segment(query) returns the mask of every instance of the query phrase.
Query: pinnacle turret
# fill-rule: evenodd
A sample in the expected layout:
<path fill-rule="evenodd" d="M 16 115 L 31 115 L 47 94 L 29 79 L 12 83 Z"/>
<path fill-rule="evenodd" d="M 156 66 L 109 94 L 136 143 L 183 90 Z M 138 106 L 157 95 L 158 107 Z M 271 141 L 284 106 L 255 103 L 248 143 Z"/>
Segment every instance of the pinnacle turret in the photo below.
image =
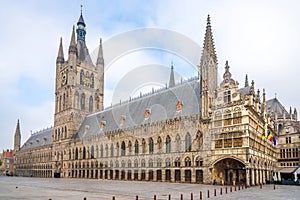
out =
<path fill-rule="evenodd" d="M 243 87 L 248 87 L 249 85 L 248 79 L 248 75 L 246 73 L 245 80 L 245 86 Z"/>
<path fill-rule="evenodd" d="M 64 63 L 64 55 L 63 51 L 62 38 L 60 38 L 60 43 L 59 47 L 58 54 L 56 61 L 58 63 Z"/>
<path fill-rule="evenodd" d="M 173 64 L 172 62 L 171 69 L 170 77 L 169 82 L 169 87 L 174 87 L 175 85 L 174 70 Z"/>
<path fill-rule="evenodd" d="M 73 26 L 72 34 L 69 48 L 69 54 L 72 53 L 76 53 L 76 48 L 75 33 L 75 27 Z"/>
<path fill-rule="evenodd" d="M 99 46 L 98 55 L 96 63 L 97 67 L 99 65 L 104 65 L 103 51 L 102 44 L 102 40 L 100 37 L 100 42 Z"/>
<path fill-rule="evenodd" d="M 254 80 L 252 80 L 250 90 L 250 94 L 254 96 L 252 97 L 255 97 L 255 93 L 254 84 Z"/>

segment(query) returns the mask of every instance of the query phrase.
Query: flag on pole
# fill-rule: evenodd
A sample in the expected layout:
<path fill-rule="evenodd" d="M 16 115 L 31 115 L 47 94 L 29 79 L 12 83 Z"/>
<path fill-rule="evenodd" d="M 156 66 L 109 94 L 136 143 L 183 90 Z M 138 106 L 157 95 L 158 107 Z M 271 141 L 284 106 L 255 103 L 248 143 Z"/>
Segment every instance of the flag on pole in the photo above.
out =
<path fill-rule="evenodd" d="M 267 138 L 265 136 L 265 130 L 263 128 L 262 139 L 263 139 Z"/>
<path fill-rule="evenodd" d="M 269 141 L 273 142 L 273 137 L 272 133 L 269 133 L 268 136 Z"/>
<path fill-rule="evenodd" d="M 275 135 L 273 137 L 273 142 L 274 146 L 277 146 L 277 141 Z"/>

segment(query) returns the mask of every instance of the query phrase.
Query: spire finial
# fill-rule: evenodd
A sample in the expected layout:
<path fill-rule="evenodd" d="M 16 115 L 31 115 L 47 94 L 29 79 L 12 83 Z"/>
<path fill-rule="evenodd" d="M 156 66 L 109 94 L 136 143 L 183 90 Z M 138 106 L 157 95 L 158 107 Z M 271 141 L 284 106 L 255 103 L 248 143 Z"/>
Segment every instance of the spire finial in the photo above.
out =
<path fill-rule="evenodd" d="M 81 15 L 82 15 L 82 11 L 83 5 L 81 3 L 80 7 L 81 11 Z"/>
<path fill-rule="evenodd" d="M 210 26 L 210 15 L 208 13 L 207 21 L 207 25 Z"/>
<path fill-rule="evenodd" d="M 250 91 L 251 95 L 253 95 L 255 97 L 254 82 L 254 80 L 252 80 L 251 85 Z"/>
<path fill-rule="evenodd" d="M 245 86 L 243 87 L 248 87 L 249 85 L 248 79 L 248 75 L 246 73 L 245 80 Z"/>
<path fill-rule="evenodd" d="M 104 66 L 103 50 L 102 47 L 102 38 L 100 38 L 100 42 L 99 47 L 97 60 L 96 65 L 100 65 Z"/>
<path fill-rule="evenodd" d="M 231 78 L 231 74 L 229 70 L 230 66 L 229 67 L 228 61 L 226 61 L 225 66 L 225 72 L 223 76 L 223 77 L 225 81 L 225 82 L 229 82 L 229 81 Z"/>

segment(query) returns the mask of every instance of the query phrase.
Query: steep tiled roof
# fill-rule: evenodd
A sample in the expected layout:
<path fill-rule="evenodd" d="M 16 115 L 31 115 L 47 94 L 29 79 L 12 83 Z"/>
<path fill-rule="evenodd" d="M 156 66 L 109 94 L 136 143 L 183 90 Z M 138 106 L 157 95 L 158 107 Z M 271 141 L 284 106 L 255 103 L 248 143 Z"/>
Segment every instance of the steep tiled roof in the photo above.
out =
<path fill-rule="evenodd" d="M 52 127 L 39 132 L 32 134 L 29 138 L 23 145 L 20 150 L 21 151 L 27 150 L 29 149 L 38 147 L 47 145 L 51 145 L 53 142 L 52 136 L 54 132 L 54 128 Z"/>
<path fill-rule="evenodd" d="M 284 112 L 287 117 L 289 114 L 284 107 L 278 100 L 277 98 L 274 98 L 269 100 L 265 103 L 267 104 L 267 109 L 271 108 L 270 109 L 270 111 L 274 113 L 277 113 L 278 116 L 283 116 Z"/>
<path fill-rule="evenodd" d="M 242 88 L 238 89 L 238 92 L 244 94 L 245 95 L 249 95 L 250 93 L 250 86 L 249 86 Z"/>
<path fill-rule="evenodd" d="M 199 80 L 192 80 L 192 81 L 181 84 L 171 88 L 165 89 L 147 96 L 132 100 L 126 103 L 115 106 L 93 114 L 86 117 L 79 130 L 76 137 L 83 137 L 90 136 L 105 132 L 114 131 L 119 129 L 128 128 L 144 124 L 161 121 L 174 118 L 180 116 L 188 116 L 199 113 L 200 105 L 200 97 L 199 99 L 200 89 Z M 149 110 L 149 118 L 145 118 L 145 114 L 146 110 Z M 181 110 L 178 110 L 177 104 L 180 103 Z"/>

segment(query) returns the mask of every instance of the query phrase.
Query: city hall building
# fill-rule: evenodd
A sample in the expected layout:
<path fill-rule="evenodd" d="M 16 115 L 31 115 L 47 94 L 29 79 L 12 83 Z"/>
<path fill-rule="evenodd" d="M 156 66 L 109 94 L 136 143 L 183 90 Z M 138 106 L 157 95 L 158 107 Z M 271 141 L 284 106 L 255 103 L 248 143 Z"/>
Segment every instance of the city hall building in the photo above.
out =
<path fill-rule="evenodd" d="M 285 129 L 287 119 L 298 130 L 297 114 L 296 110 L 292 113 L 287 112 L 277 99 L 266 100 L 265 91 L 255 90 L 254 80 L 249 84 L 247 76 L 243 86 L 233 79 L 228 61 L 225 65 L 225 72 L 220 83 L 217 82 L 218 66 L 211 26 L 210 17 L 208 16 L 203 48 L 201 58 L 197 67 L 199 75 L 179 83 L 175 82 L 173 65 L 170 69 L 170 78 L 167 87 L 128 100 L 107 108 L 103 107 L 104 91 L 104 78 L 109 79 L 104 73 L 104 59 L 101 39 L 96 63 L 92 62 L 86 43 L 86 26 L 81 12 L 76 29 L 73 26 L 67 59 L 65 59 L 61 39 L 56 62 L 55 107 L 54 126 L 31 135 L 29 139 L 21 146 L 21 134 L 18 122 L 15 137 L 15 175 L 21 176 L 101 179 L 197 183 L 238 184 L 255 185 L 265 183 L 273 178 L 273 174 L 278 166 L 279 149 L 277 145 L 280 137 L 279 132 Z M 300 158 L 295 162 L 297 167 Z"/>

